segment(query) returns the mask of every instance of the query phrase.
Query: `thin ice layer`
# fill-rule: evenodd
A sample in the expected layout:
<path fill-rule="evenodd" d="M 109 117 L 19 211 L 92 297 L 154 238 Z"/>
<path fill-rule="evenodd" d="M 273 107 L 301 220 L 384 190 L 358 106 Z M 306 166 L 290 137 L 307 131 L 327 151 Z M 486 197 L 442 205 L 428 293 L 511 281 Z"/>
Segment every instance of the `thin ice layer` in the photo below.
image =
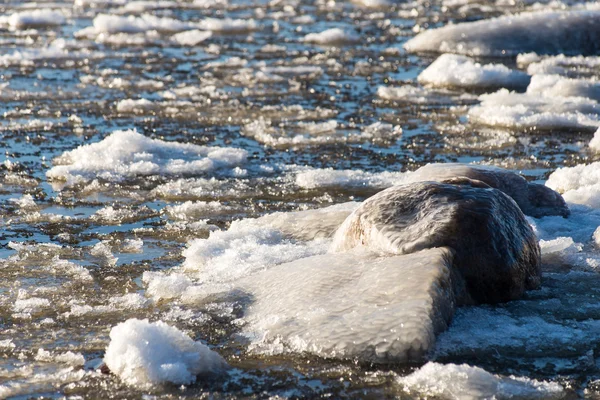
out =
<path fill-rule="evenodd" d="M 520 71 L 511 69 L 502 64 L 486 64 L 482 65 L 469 57 L 451 54 L 443 54 L 437 59 L 418 76 L 418 81 L 423 84 L 435 87 L 457 87 L 461 88 L 494 87 L 525 87 L 529 83 L 529 79 L 528 75 Z"/>
<path fill-rule="evenodd" d="M 245 150 L 234 148 L 208 147 L 184 143 L 170 142 L 149 138 L 132 130 L 116 131 L 100 142 L 81 146 L 73 150 L 65 152 L 54 160 L 55 166 L 46 173 L 48 178 L 66 181 L 67 185 L 72 185 L 78 183 L 100 178 L 110 181 L 120 181 L 138 176 L 159 174 L 164 175 L 190 175 L 201 174 L 224 168 L 232 168 L 245 162 L 247 155 Z"/>
<path fill-rule="evenodd" d="M 454 312 L 454 296 L 450 274 L 451 251 L 443 247 L 395 257 L 377 258 L 365 253 L 328 254 L 302 259 L 276 267 L 242 280 L 240 285 L 253 299 L 245 319 L 244 335 L 251 341 L 251 349 L 262 353 L 271 354 L 291 352 L 309 352 L 323 357 L 356 358 L 378 362 L 403 362 L 422 359 L 433 347 L 436 335 L 446 328 Z"/>
<path fill-rule="evenodd" d="M 530 12 L 491 19 L 456 24 L 426 31 L 409 40 L 404 46 L 408 52 L 436 52 L 488 56 L 515 56 L 520 53 L 533 52 L 540 54 L 597 54 L 600 50 L 600 28 L 597 23 L 600 14 L 600 10 L 585 10 L 564 12 L 548 11 Z"/>

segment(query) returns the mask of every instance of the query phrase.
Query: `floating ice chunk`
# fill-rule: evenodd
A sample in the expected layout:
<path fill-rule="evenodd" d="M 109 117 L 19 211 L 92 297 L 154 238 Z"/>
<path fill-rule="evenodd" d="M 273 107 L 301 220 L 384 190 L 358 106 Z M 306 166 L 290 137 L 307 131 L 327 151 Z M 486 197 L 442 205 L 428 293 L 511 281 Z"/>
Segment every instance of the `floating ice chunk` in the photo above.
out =
<path fill-rule="evenodd" d="M 600 126 L 600 105 L 594 100 L 578 97 L 542 97 L 538 94 L 528 93 L 516 93 L 503 89 L 495 93 L 480 95 L 481 104 L 470 109 L 468 113 L 469 119 L 473 123 L 496 127 L 502 127 L 515 129 L 520 128 L 553 129 L 594 128 Z"/>
<path fill-rule="evenodd" d="M 600 208 L 600 162 L 595 162 L 587 165 L 582 164 L 572 167 L 559 168 L 550 175 L 546 183 L 547 186 L 557 191 L 562 193 L 565 200 L 570 203 L 586 205 L 595 208 Z"/>
<path fill-rule="evenodd" d="M 398 137 L 403 134 L 402 128 L 398 125 L 394 125 L 378 121 L 363 128 L 360 136 L 367 138 L 381 139 L 394 137 Z"/>
<path fill-rule="evenodd" d="M 109 245 L 104 242 L 99 242 L 90 249 L 90 254 L 95 257 L 99 258 L 102 263 L 108 266 L 113 267 L 117 265 L 118 258 L 114 256 L 111 249 Z"/>
<path fill-rule="evenodd" d="M 47 26 L 57 26 L 65 23 L 65 17 L 62 12 L 49 9 L 37 9 L 33 10 L 29 10 L 16 12 L 8 16 L 0 16 L 0 26 L 7 26 L 13 30 L 19 30 L 23 29 Z"/>
<path fill-rule="evenodd" d="M 15 203 L 23 210 L 38 210 L 39 206 L 35 203 L 33 196 L 29 194 L 24 194 L 21 198 L 17 199 L 10 199 L 11 201 Z"/>
<path fill-rule="evenodd" d="M 354 187 L 377 188 L 385 188 L 405 182 L 409 173 L 385 171 L 378 173 L 373 173 L 360 170 L 335 170 L 331 168 L 325 169 L 309 169 L 300 171 L 296 176 L 296 184 L 302 188 L 309 189 L 332 187 Z"/>
<path fill-rule="evenodd" d="M 566 78 L 559 75 L 535 75 L 531 77 L 531 82 L 527 88 L 527 93 L 534 94 L 549 98 L 556 97 L 582 97 L 600 101 L 600 82 L 595 80 Z"/>
<path fill-rule="evenodd" d="M 181 296 L 186 289 L 192 285 L 192 281 L 184 275 L 175 273 L 168 275 L 158 272 L 145 271 L 142 277 L 142 281 L 147 285 L 147 293 L 156 300 L 177 298 Z"/>
<path fill-rule="evenodd" d="M 562 53 L 595 54 L 600 51 L 600 31 L 596 23 L 600 15 L 600 10 L 563 12 L 549 11 L 531 12 L 485 20 L 449 25 L 421 33 L 404 44 L 405 49 L 410 52 L 432 52 L 455 53 L 467 55 L 514 56 L 520 53 L 533 52 L 540 54 L 558 54 Z"/>
<path fill-rule="evenodd" d="M 67 364 L 75 367 L 79 367 L 85 365 L 85 359 L 83 355 L 79 353 L 74 353 L 70 351 L 63 353 L 58 353 L 58 354 L 47 351 L 42 348 L 40 348 L 36 354 L 35 359 L 39 361 L 50 362 L 55 362 Z"/>
<path fill-rule="evenodd" d="M 188 336 L 174 327 L 168 325 L 161 321 L 151 323 L 147 320 L 130 319 L 113 327 L 110 333 L 111 340 L 106 350 L 104 360 L 109 369 L 127 384 L 142 389 L 148 389 L 165 383 L 182 384 L 189 384 L 195 382 L 197 375 L 222 371 L 227 365 L 223 358 L 200 342 L 195 342 Z"/>
<path fill-rule="evenodd" d="M 123 99 L 116 104 L 116 108 L 119 113 L 139 113 L 144 112 L 156 109 L 160 106 L 149 100 L 145 99 Z"/>
<path fill-rule="evenodd" d="M 121 247 L 120 251 L 124 253 L 142 253 L 143 251 L 143 247 L 144 243 L 142 239 L 126 239 L 123 243 Z"/>
<path fill-rule="evenodd" d="M 172 36 L 171 39 L 177 43 L 184 46 L 195 46 L 211 37 L 213 32 L 209 31 L 203 31 L 195 29 L 196 30 L 191 30 L 178 33 Z"/>
<path fill-rule="evenodd" d="M 12 308 L 14 312 L 18 313 L 22 313 L 31 314 L 39 312 L 50 307 L 50 303 L 49 299 L 34 297 L 24 299 L 20 298 L 15 301 Z"/>
<path fill-rule="evenodd" d="M 235 33 L 243 33 L 258 30 L 260 26 L 252 19 L 234 19 L 226 18 L 222 19 L 214 18 L 206 18 L 196 24 L 199 29 L 216 32 Z"/>
<path fill-rule="evenodd" d="M 140 294 L 138 293 L 128 293 L 122 296 L 114 296 L 109 298 L 109 302 L 111 306 L 117 309 L 124 310 L 135 310 L 144 308 L 149 305 L 149 300 Z"/>
<path fill-rule="evenodd" d="M 600 127 L 594 134 L 593 138 L 592 139 L 589 144 L 589 148 L 593 151 L 597 153 L 600 153 Z"/>
<path fill-rule="evenodd" d="M 273 268 L 238 282 L 242 289 L 250 293 L 254 299 L 245 318 L 244 335 L 251 341 L 250 349 L 265 354 L 273 354 L 293 352 L 309 352 L 323 357 L 354 358 L 376 362 L 403 362 L 423 359 L 433 347 L 436 334 L 445 329 L 453 313 L 454 300 L 450 275 L 451 252 L 446 249 L 432 249 L 408 255 L 385 258 L 376 258 L 369 254 L 355 253 L 329 254 L 302 259 Z"/>
<path fill-rule="evenodd" d="M 393 3 L 389 0 L 353 0 L 352 2 L 360 6 L 367 8 L 383 8 L 391 6 Z"/>
<path fill-rule="evenodd" d="M 572 237 L 559 237 L 552 240 L 540 240 L 539 243 L 544 263 L 551 263 L 556 260 L 567 263 L 574 266 L 577 262 L 570 262 L 572 255 L 579 253 L 583 250 L 583 245 L 580 243 L 575 243 Z"/>
<path fill-rule="evenodd" d="M 76 149 L 64 153 L 53 161 L 56 165 L 47 172 L 48 178 L 53 179 L 64 180 L 69 185 L 100 178 L 110 181 L 119 181 L 141 175 L 161 174 L 166 175 L 189 175 L 205 173 L 221 168 L 231 168 L 246 162 L 247 152 L 236 148 L 226 148 L 202 146 L 163 141 L 149 138 L 132 130 L 126 131 L 116 131 L 100 142 L 82 146 Z"/>
<path fill-rule="evenodd" d="M 451 93 L 443 91 L 435 91 L 427 88 L 404 85 L 406 86 L 396 87 L 380 86 L 377 91 L 377 96 L 382 99 L 386 100 L 407 102 L 421 104 L 426 104 L 430 105 L 435 104 L 450 104 L 455 103 L 459 100 L 472 100 L 476 97 L 466 94 L 462 94 L 453 98 L 449 96 L 453 94 Z"/>
<path fill-rule="evenodd" d="M 159 17 L 149 14 L 144 14 L 140 17 L 130 16 L 126 17 L 114 15 L 100 14 L 93 19 L 93 26 L 97 34 L 102 33 L 139 33 L 152 30 L 164 32 L 177 32 L 192 29 L 193 25 L 176 19 L 165 17 Z"/>
<path fill-rule="evenodd" d="M 337 121 L 333 120 L 322 122 L 300 122 L 296 124 L 291 124 L 287 126 L 276 127 L 269 121 L 260 116 L 260 118 L 245 125 L 241 132 L 243 136 L 251 137 L 256 140 L 267 145 L 275 147 L 280 147 L 306 145 L 317 145 L 321 144 L 361 142 L 372 138 L 372 135 L 352 134 L 347 134 L 335 131 L 338 126 Z"/>
<path fill-rule="evenodd" d="M 534 53 L 529 53 L 525 54 L 520 54 L 517 58 L 517 64 L 521 67 L 527 67 L 527 71 L 530 75 L 539 74 L 550 74 L 567 75 L 570 73 L 578 73 L 587 72 L 594 74 L 600 66 L 600 57 L 596 56 L 579 56 L 569 57 L 562 54 L 555 56 L 539 56 Z"/>
<path fill-rule="evenodd" d="M 359 38 L 355 33 L 346 32 L 339 28 L 332 28 L 319 33 L 311 33 L 304 36 L 303 41 L 307 43 L 313 43 L 323 45 L 337 45 L 353 43 L 358 42 Z"/>
<path fill-rule="evenodd" d="M 564 193 L 568 191 L 586 187 L 600 184 L 600 162 L 595 162 L 587 165 L 582 164 L 571 167 L 558 168 L 552 174 L 551 173 L 545 185 L 559 192 Z"/>
<path fill-rule="evenodd" d="M 150 1 L 148 0 L 134 0 L 136 1 L 131 1 L 124 5 L 119 11 L 123 13 L 141 13 L 147 11 L 159 9 L 167 9 L 178 8 L 181 4 L 175 1 L 165 0 Z"/>
<path fill-rule="evenodd" d="M 464 364 L 460 365 L 452 364 L 441 364 L 430 362 L 408 376 L 398 378 L 398 382 L 403 386 L 405 392 L 414 395 L 444 399 L 459 399 L 463 400 L 492 399 L 560 399 L 565 395 L 561 385 L 554 382 L 543 382 L 523 377 L 503 377 L 492 374 L 478 367 L 474 367 Z"/>
<path fill-rule="evenodd" d="M 178 205 L 168 206 L 163 210 L 170 216 L 175 219 L 182 220 L 190 220 L 208 216 L 231 212 L 232 208 L 219 202 L 214 201 L 210 202 L 199 201 L 197 202 L 188 201 Z"/>
<path fill-rule="evenodd" d="M 449 54 L 443 54 L 424 70 L 418 77 L 419 83 L 437 87 L 461 87 L 465 88 L 482 87 L 526 87 L 529 82 L 528 75 L 520 71 L 510 69 L 502 64 L 481 64 L 468 57 L 464 56 Z"/>

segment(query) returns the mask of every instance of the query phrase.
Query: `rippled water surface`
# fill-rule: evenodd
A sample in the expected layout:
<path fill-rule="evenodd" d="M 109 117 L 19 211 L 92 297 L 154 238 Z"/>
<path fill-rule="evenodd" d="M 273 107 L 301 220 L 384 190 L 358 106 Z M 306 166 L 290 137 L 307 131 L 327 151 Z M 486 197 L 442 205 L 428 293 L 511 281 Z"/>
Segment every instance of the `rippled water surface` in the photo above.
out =
<path fill-rule="evenodd" d="M 0 6 L 0 170 L 0 397 L 139 398 L 147 394 L 163 397 L 411 397 L 400 378 L 418 367 L 325 358 L 306 352 L 255 349 L 244 332 L 244 301 L 217 295 L 216 287 L 276 264 L 323 252 L 327 244 L 275 236 L 259 227 L 229 228 L 233 221 L 279 212 L 308 210 L 363 199 L 402 180 L 402 173 L 431 162 L 461 162 L 490 164 L 519 171 L 530 180 L 544 182 L 556 168 L 591 162 L 599 158 L 587 147 L 597 125 L 587 121 L 575 126 L 493 125 L 468 113 L 482 101 L 481 94 L 494 92 L 501 87 L 431 87 L 417 82 L 417 77 L 439 54 L 407 53 L 402 44 L 425 29 L 530 10 L 564 9 L 582 4 L 416 0 L 411 2 L 274 0 L 270 1 L 185 0 L 161 1 L 85 0 L 35 3 L 9 0 Z M 600 212 L 584 202 L 568 224 L 551 218 L 531 221 L 542 239 L 571 238 L 574 244 L 560 242 L 557 254 L 544 257 L 545 271 L 542 290 L 529 293 L 524 300 L 501 305 L 460 309 L 450 330 L 440 337 L 432 358 L 441 363 L 468 363 L 503 376 L 513 375 L 560 383 L 566 397 L 598 396 L 600 373 L 596 360 L 600 338 L 598 254 L 592 235 L 600 223 Z M 111 328 L 131 318 L 162 320 L 218 351 L 232 367 L 227 373 L 203 378 L 187 386 L 165 384 L 148 390 L 127 384 L 101 367 Z M 600 77 L 597 69 L 579 66 L 569 76 L 588 80 Z M 475 59 L 526 71 L 513 57 Z M 151 280 L 175 275 L 188 278 L 183 288 L 168 290 L 171 283 Z M 314 40 L 308 34 L 339 28 L 343 34 Z M 405 94 L 385 95 L 385 88 L 405 88 Z M 220 231 L 241 236 L 215 239 Z M 168 147 L 173 142 L 199 146 Z"/>

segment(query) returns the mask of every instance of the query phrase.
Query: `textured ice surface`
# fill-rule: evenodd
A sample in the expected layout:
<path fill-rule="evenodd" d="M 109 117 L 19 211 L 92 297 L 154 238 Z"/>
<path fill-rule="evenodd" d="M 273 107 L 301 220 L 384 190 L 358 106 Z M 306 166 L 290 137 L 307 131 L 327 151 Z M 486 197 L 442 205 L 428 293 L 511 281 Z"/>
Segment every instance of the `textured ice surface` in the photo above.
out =
<path fill-rule="evenodd" d="M 566 201 L 573 203 L 587 205 L 596 208 L 600 208 L 600 162 L 594 162 L 590 164 L 582 164 L 572 167 L 565 167 L 557 169 L 550 175 L 546 184 L 549 187 L 562 193 Z"/>
<path fill-rule="evenodd" d="M 296 183 L 299 187 L 310 189 L 326 187 L 365 187 L 384 188 L 405 182 L 409 173 L 395 172 L 387 171 L 379 173 L 371 173 L 360 170 L 345 170 L 323 169 L 307 169 L 298 173 L 296 177 Z"/>
<path fill-rule="evenodd" d="M 403 386 L 404 391 L 413 395 L 443 399 L 477 400 L 483 399 L 561 399 L 565 394 L 561 385 L 553 382 L 548 383 L 522 377 L 503 377 L 489 373 L 481 368 L 467 365 L 441 364 L 430 362 L 408 376 L 399 378 L 398 382 Z"/>
<path fill-rule="evenodd" d="M 196 381 L 196 376 L 204 373 L 215 373 L 227 367 L 223 358 L 200 342 L 195 342 L 187 335 L 175 328 L 161 321 L 151 323 L 147 320 L 130 319 L 112 328 L 110 335 L 111 340 L 106 350 L 104 361 L 111 371 L 129 385 L 147 389 L 164 383 L 183 384 L 189 384 Z"/>
<path fill-rule="evenodd" d="M 52 179 L 64 180 L 69 185 L 100 178 L 110 181 L 119 181 L 141 175 L 161 174 L 166 175 L 189 175 L 205 173 L 221 168 L 232 168 L 245 162 L 247 154 L 244 150 L 233 148 L 210 147 L 163 141 L 149 138 L 132 130 L 126 131 L 116 131 L 100 142 L 82 146 L 76 149 L 64 153 L 54 161 L 56 165 L 47 172 L 47 176 Z"/>
<path fill-rule="evenodd" d="M 556 128 L 594 128 L 600 126 L 600 105 L 594 100 L 581 97 L 543 97 L 536 93 L 522 93 L 510 92 L 506 88 L 495 93 L 480 95 L 481 104 L 470 109 L 468 115 L 471 122 L 477 124 L 481 124 L 494 127 L 502 127 L 515 129 L 522 128 L 551 129 Z"/>
<path fill-rule="evenodd" d="M 48 9 L 36 9 L 34 10 L 28 10 L 17 12 L 7 16 L 0 16 L 0 26 L 6 26 L 13 30 L 19 30 L 28 28 L 32 28 L 44 26 L 53 26 L 65 24 L 65 17 L 61 12 Z"/>
<path fill-rule="evenodd" d="M 359 253 L 328 254 L 302 259 L 275 267 L 241 281 L 240 286 L 251 295 L 252 301 L 245 319 L 244 334 L 251 342 L 250 347 L 256 351 L 268 354 L 292 352 L 307 352 L 323 356 L 343 358 L 356 358 L 378 362 L 399 362 L 422 359 L 432 349 L 436 334 L 445 329 L 454 309 L 454 301 L 450 278 L 449 262 L 452 253 L 445 249 L 432 249 L 409 255 L 381 258 Z"/>
<path fill-rule="evenodd" d="M 588 145 L 590 149 L 594 152 L 599 153 L 600 151 L 600 127 L 594 134 L 594 135 L 592 139 Z"/>
<path fill-rule="evenodd" d="M 527 71 L 530 75 L 539 74 L 552 74 L 567 75 L 573 73 L 578 73 L 585 72 L 592 73 L 597 72 L 600 62 L 600 57 L 596 56 L 574 56 L 570 57 L 563 54 L 552 56 L 540 56 L 535 53 L 520 54 L 517 58 L 517 64 L 521 67 L 526 67 Z"/>
<path fill-rule="evenodd" d="M 315 33 L 307 34 L 303 39 L 304 42 L 325 45 L 335 45 L 346 44 L 355 42 L 359 40 L 357 35 L 353 33 L 345 31 L 339 28 L 332 28 L 319 33 Z"/>
<path fill-rule="evenodd" d="M 527 89 L 527 93 L 532 94 L 537 94 L 544 97 L 582 97 L 592 99 L 597 101 L 600 100 L 600 82 L 594 79 L 576 79 L 564 77 L 557 75 L 533 75 L 531 81 Z"/>
<path fill-rule="evenodd" d="M 469 55 L 508 56 L 515 56 L 520 53 L 533 52 L 540 54 L 593 54 L 599 51 L 600 31 L 596 22 L 600 15 L 599 10 L 562 12 L 548 11 L 530 12 L 487 20 L 449 25 L 421 33 L 405 43 L 405 50 L 412 52 L 431 52 L 454 53 Z"/>
<path fill-rule="evenodd" d="M 430 65 L 424 71 L 419 74 L 418 81 L 423 84 L 436 87 L 458 87 L 462 88 L 493 87 L 525 87 L 529 82 L 529 78 L 527 74 L 517 70 L 512 70 L 502 64 L 481 64 L 470 58 L 465 56 L 449 54 L 443 54 Z"/>

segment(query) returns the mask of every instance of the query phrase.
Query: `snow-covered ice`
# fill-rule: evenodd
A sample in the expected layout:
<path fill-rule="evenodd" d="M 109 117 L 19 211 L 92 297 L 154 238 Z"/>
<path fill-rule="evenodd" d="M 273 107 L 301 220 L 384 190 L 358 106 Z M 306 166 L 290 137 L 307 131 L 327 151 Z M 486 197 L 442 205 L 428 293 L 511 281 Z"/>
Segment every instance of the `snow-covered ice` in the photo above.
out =
<path fill-rule="evenodd" d="M 429 362 L 408 376 L 398 378 L 398 382 L 406 393 L 419 396 L 432 397 L 443 399 L 456 399 L 473 400 L 486 398 L 503 399 L 561 399 L 565 394 L 562 386 L 553 382 L 543 382 L 523 377 L 510 376 L 504 377 L 492 374 L 481 368 L 467 365 L 445 364 Z"/>
<path fill-rule="evenodd" d="M 201 146 L 185 143 L 170 142 L 149 138 L 133 130 L 116 131 L 100 142 L 86 145 L 64 153 L 54 160 L 55 166 L 47 172 L 48 178 L 66 181 L 67 186 L 99 178 L 111 181 L 120 181 L 138 176 L 157 174 L 172 175 L 193 175 L 205 173 L 220 169 L 231 169 L 246 162 L 247 152 L 242 149 Z"/>
<path fill-rule="evenodd" d="M 600 15 L 600 10 L 590 10 L 566 11 L 547 11 L 529 12 L 473 22 L 460 23 L 426 31 L 407 41 L 404 46 L 408 52 L 430 52 L 453 53 L 476 56 L 515 56 L 520 53 L 533 52 L 540 54 L 594 54 L 598 52 L 600 32 L 596 23 Z"/>
<path fill-rule="evenodd" d="M 167 383 L 178 384 L 189 384 L 195 382 L 199 374 L 217 373 L 225 369 L 227 365 L 222 357 L 202 343 L 193 341 L 190 337 L 176 328 L 159 321 L 153 323 L 146 320 L 130 319 L 111 328 L 110 336 L 111 340 L 106 350 L 104 360 L 109 369 L 127 384 L 144 389 Z"/>
<path fill-rule="evenodd" d="M 465 56 L 449 54 L 443 54 L 435 60 L 432 64 L 419 74 L 418 79 L 419 83 L 435 87 L 485 88 L 494 87 L 526 87 L 529 82 L 529 78 L 527 74 L 517 70 L 512 70 L 502 64 L 481 64 L 470 58 Z"/>

